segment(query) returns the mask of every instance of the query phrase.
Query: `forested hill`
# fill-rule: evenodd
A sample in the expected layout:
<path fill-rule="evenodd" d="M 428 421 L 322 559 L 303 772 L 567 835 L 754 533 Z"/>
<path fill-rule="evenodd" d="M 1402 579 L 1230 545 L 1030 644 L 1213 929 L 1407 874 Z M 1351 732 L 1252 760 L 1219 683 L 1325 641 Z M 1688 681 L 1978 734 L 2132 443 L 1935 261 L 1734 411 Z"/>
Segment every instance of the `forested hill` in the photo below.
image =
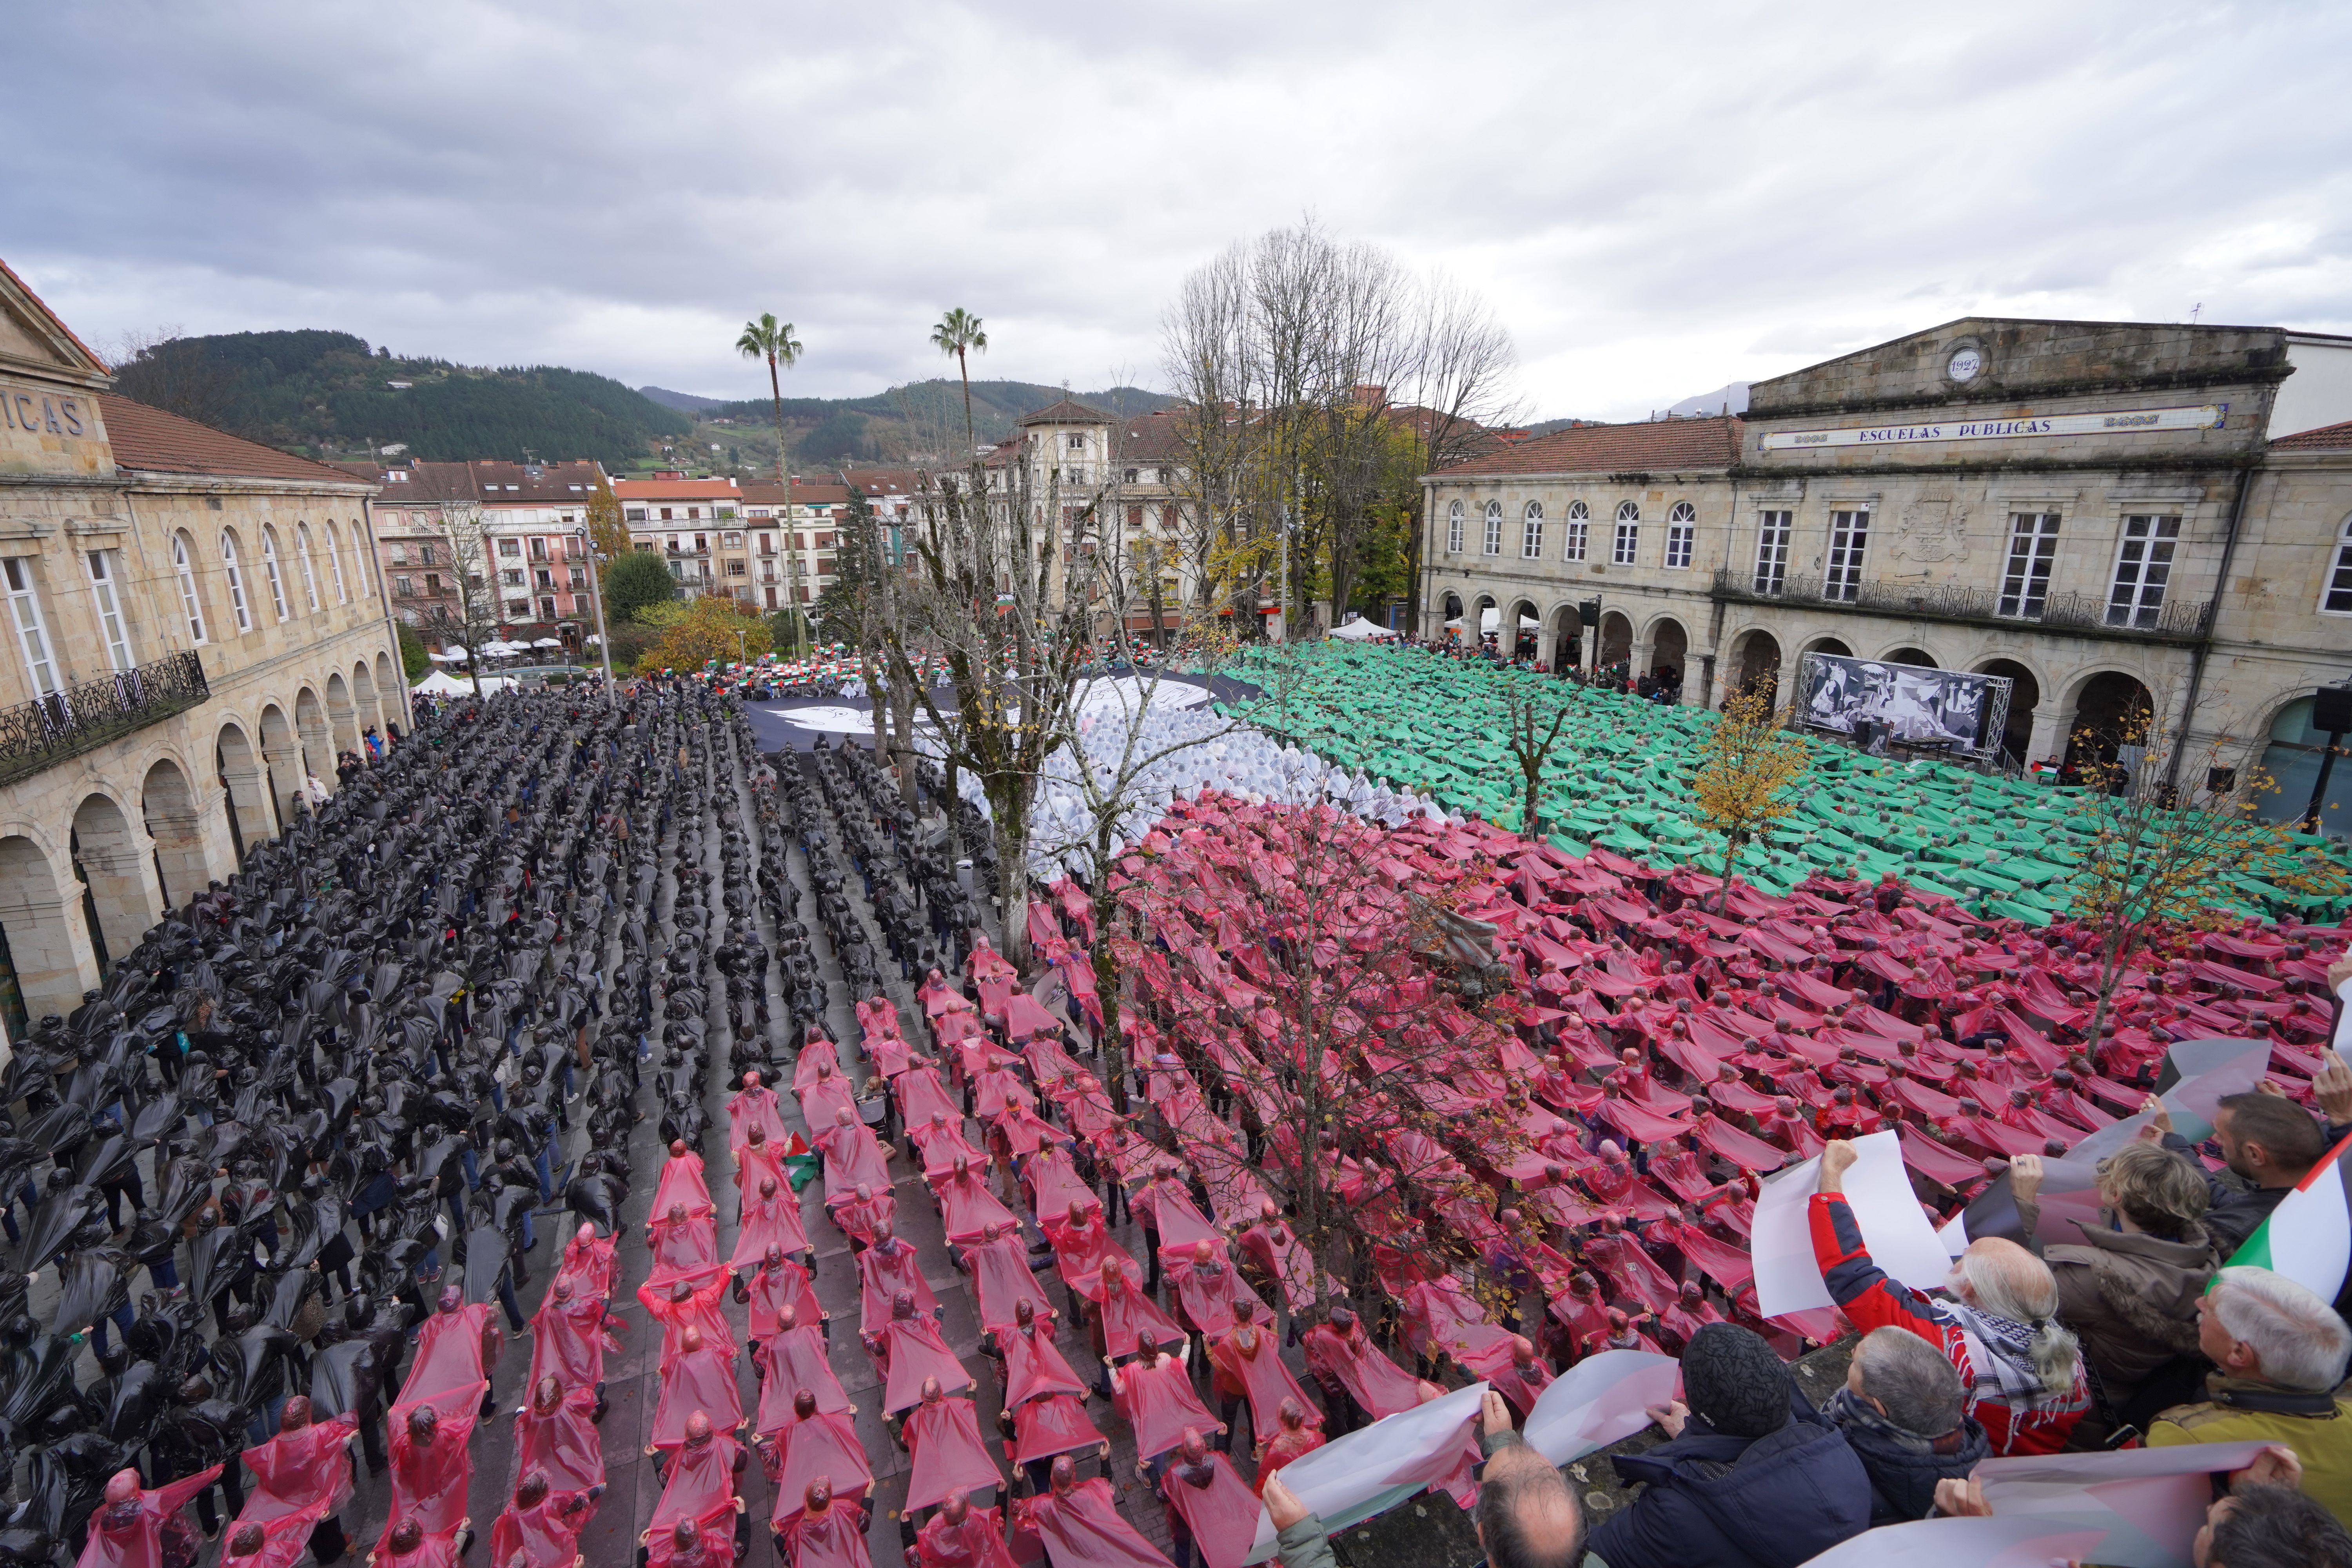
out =
<path fill-rule="evenodd" d="M 438 360 L 395 358 L 348 332 L 311 330 L 235 333 L 175 339 L 148 348 L 118 370 L 118 391 L 129 397 L 283 448 L 326 458 L 404 443 L 413 457 L 428 460 L 597 458 L 625 470 L 658 438 L 683 437 L 692 419 L 606 376 L 553 366 L 477 368 Z"/>
<path fill-rule="evenodd" d="M 961 445 L 964 430 L 963 390 L 959 379 L 948 377 L 904 384 L 869 396 L 841 398 L 784 397 L 782 409 L 797 457 L 812 460 L 854 460 L 893 458 L 908 451 L 942 450 Z M 1128 385 L 1094 392 L 1074 392 L 1064 386 L 1001 380 L 974 380 L 971 384 L 972 430 L 978 440 L 995 441 L 1011 435 L 1019 416 L 1068 397 L 1117 416 L 1130 416 L 1169 406 L 1173 398 Z M 722 403 L 650 386 L 642 389 L 650 398 L 689 409 L 698 418 L 756 426 L 772 420 L 775 405 L 766 397 Z"/>

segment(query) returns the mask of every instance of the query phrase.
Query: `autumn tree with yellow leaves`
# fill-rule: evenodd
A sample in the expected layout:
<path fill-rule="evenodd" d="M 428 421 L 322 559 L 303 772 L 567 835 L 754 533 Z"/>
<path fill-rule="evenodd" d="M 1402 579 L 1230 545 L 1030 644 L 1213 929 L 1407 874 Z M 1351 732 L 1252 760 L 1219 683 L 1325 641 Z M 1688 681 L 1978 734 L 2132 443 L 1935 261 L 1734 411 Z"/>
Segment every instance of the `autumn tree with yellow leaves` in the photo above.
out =
<path fill-rule="evenodd" d="M 676 615 L 658 616 L 663 624 L 662 636 L 637 661 L 641 668 L 696 669 L 711 661 L 730 662 L 753 659 L 772 650 L 768 623 L 760 616 L 739 607 L 734 599 L 708 595 L 677 607 Z"/>
<path fill-rule="evenodd" d="M 1781 727 L 1770 699 L 1759 691 L 1746 691 L 1728 698 L 1713 728 L 1700 742 L 1701 762 L 1693 782 L 1702 825 L 1725 836 L 1726 847 L 1718 909 L 1725 907 L 1739 850 L 1751 838 L 1797 809 L 1800 785 L 1810 767 L 1810 750 L 1806 741 Z"/>

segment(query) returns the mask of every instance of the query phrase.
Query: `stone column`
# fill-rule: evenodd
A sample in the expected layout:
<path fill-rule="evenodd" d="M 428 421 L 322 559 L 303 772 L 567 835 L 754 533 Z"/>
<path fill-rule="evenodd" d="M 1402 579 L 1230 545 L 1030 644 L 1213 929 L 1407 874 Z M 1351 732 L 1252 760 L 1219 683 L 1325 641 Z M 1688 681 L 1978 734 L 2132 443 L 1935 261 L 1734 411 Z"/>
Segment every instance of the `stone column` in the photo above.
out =
<path fill-rule="evenodd" d="M 95 954 L 88 940 L 79 906 L 80 887 L 68 865 L 53 865 L 26 839 L 9 840 L 0 859 L 0 930 L 4 928 L 27 1014 L 35 1023 L 47 1014 L 68 1015 L 80 1004 L 82 992 L 100 984 Z"/>
<path fill-rule="evenodd" d="M 2063 701 L 2054 695 L 2044 696 L 2034 710 L 2027 762 L 2045 761 L 2063 762 L 2077 714 L 2075 705 Z"/>

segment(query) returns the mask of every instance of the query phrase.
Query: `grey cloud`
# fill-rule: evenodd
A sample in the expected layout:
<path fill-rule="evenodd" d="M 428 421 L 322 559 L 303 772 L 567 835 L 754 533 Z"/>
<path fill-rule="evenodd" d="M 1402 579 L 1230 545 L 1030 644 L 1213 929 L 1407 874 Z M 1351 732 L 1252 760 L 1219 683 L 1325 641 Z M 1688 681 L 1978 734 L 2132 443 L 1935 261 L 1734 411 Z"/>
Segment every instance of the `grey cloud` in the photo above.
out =
<path fill-rule="evenodd" d="M 795 390 L 845 395 L 940 371 L 924 329 L 951 303 L 989 318 L 988 374 L 1087 383 L 1116 364 L 1156 374 L 1160 312 L 1186 269 L 1230 242 L 1310 210 L 1338 235 L 1372 239 L 1486 292 L 1517 336 L 1537 411 L 1625 414 L 1974 310 L 2263 321 L 2352 329 L 2352 133 L 2339 110 L 2352 16 L 2334 7 L 1985 4 L 1932 16 L 1863 5 L 1207 5 L 1139 12 L 1068 0 L 990 8 L 925 0 L 888 7 L 422 3 L 399 8 L 248 0 L 202 7 L 96 4 L 27 10 L 12 21 L 16 121 L 42 128 L 42 153 L 0 174 L 0 251 L 92 335 L 170 320 L 201 330 L 323 324 L 465 361 L 558 361 L 690 390 L 749 392 L 757 377 L 729 352 L 736 323 L 762 308 L 793 319 L 810 345 Z"/>

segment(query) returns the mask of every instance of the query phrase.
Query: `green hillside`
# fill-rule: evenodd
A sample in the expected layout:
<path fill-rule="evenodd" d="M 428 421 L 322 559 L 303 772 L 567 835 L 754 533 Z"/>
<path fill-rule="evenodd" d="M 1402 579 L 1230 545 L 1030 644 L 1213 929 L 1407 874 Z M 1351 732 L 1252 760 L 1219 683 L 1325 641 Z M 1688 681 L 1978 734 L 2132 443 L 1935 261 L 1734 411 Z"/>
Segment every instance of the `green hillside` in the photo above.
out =
<path fill-rule="evenodd" d="M 149 348 L 120 369 L 117 390 L 125 395 L 277 447 L 327 458 L 404 443 L 411 456 L 430 460 L 594 458 L 625 468 L 655 442 L 685 435 L 693 421 L 606 376 L 553 366 L 477 368 L 439 360 L 396 358 L 351 333 L 315 330 L 238 333 L 176 339 Z"/>
<path fill-rule="evenodd" d="M 952 377 L 909 384 L 871 395 L 853 398 L 784 398 L 782 407 L 793 462 L 808 466 L 856 462 L 954 461 L 965 431 L 961 385 Z M 995 379 L 971 383 L 972 432 L 979 442 L 992 442 L 1011 435 L 1018 416 L 1067 397 L 1123 417 L 1169 406 L 1172 398 L 1130 386 L 1096 392 L 1071 392 L 1060 386 Z M 772 463 L 774 405 L 766 398 L 718 403 L 694 398 L 698 452 L 707 454 L 712 439 L 751 468 Z M 657 397 L 682 398 L 682 395 L 647 387 Z"/>

